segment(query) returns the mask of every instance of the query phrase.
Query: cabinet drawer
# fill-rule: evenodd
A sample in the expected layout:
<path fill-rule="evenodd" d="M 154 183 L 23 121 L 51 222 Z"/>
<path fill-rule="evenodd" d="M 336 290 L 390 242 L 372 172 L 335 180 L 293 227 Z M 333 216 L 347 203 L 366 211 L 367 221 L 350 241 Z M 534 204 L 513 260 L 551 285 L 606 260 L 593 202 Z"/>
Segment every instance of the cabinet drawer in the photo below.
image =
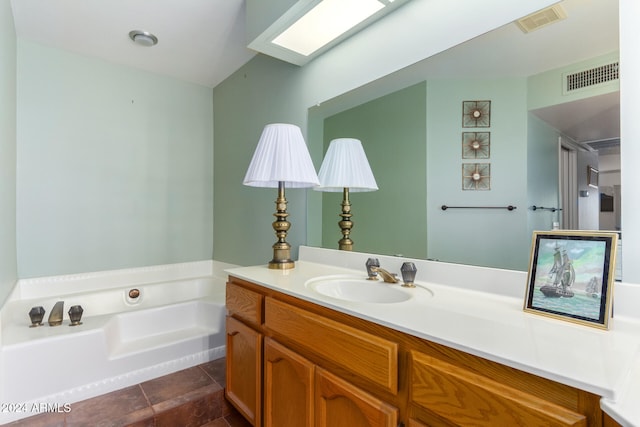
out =
<path fill-rule="evenodd" d="M 261 325 L 263 318 L 263 304 L 264 296 L 256 292 L 247 289 L 232 283 L 228 282 L 226 288 L 226 306 L 230 314 L 255 325 Z"/>
<path fill-rule="evenodd" d="M 412 351 L 411 356 L 410 398 L 413 403 L 442 418 L 460 425 L 494 426 L 500 425 L 587 426 L 587 421 L 585 416 L 553 403 L 497 382 L 489 378 L 418 352 Z"/>
<path fill-rule="evenodd" d="M 266 327 L 305 348 L 309 353 L 314 354 L 374 383 L 395 394 L 398 390 L 398 344 L 368 333 L 271 298 L 265 298 L 265 323 Z"/>

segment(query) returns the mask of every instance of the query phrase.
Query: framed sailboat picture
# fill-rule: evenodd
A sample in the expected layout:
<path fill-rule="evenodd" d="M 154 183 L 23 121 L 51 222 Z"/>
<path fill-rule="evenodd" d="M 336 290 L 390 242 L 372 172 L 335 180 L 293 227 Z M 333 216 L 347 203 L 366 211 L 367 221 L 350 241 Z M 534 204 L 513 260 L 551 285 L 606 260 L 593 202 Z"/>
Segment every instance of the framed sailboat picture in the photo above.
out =
<path fill-rule="evenodd" d="M 558 230 L 544 232 L 534 231 L 533 235 L 524 310 L 607 330 L 611 309 L 612 290 L 615 276 L 615 260 L 618 234 L 614 232 Z"/>

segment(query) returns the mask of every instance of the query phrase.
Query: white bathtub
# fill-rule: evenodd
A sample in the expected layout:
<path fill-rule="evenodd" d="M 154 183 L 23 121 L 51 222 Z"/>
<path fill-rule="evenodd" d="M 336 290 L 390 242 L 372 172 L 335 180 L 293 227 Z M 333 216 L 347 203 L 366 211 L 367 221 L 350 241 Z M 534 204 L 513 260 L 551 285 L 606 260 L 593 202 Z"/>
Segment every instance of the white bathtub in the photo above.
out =
<path fill-rule="evenodd" d="M 19 281 L 1 313 L 0 358 L 0 401 L 4 406 L 0 412 L 0 424 L 33 415 L 47 405 L 65 405 L 223 357 L 225 353 L 224 318 L 226 314 L 224 269 L 233 266 L 213 261 L 191 263 Z M 65 301 L 63 325 L 51 327 L 46 321 L 56 301 Z M 46 311 L 42 326 L 31 328 L 28 313 L 33 306 L 43 306 Z M 71 327 L 67 310 L 74 305 L 81 305 L 84 310 L 81 325 Z M 138 289 L 141 295 L 134 300 L 129 295 L 131 289 Z"/>

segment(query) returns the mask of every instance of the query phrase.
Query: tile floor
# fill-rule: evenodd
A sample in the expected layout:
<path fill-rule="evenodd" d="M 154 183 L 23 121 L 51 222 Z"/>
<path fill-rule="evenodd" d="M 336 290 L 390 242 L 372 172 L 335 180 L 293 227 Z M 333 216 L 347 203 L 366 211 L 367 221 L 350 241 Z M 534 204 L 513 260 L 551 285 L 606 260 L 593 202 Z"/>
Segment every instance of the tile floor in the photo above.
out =
<path fill-rule="evenodd" d="M 225 358 L 196 366 L 103 395 L 72 404 L 69 413 L 49 413 L 37 415 L 4 425 L 14 427 L 127 427 L 249 427 L 248 423 L 224 400 L 225 368 Z"/>

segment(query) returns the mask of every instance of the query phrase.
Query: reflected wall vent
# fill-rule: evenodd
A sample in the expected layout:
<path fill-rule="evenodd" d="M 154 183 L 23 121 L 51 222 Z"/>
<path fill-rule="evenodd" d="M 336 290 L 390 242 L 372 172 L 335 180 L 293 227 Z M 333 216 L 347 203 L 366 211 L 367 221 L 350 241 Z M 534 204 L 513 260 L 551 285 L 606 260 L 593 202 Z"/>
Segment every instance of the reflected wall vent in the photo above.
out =
<path fill-rule="evenodd" d="M 539 29 L 564 19 L 566 18 L 566 14 L 560 5 L 554 5 L 524 17 L 516 21 L 517 24 L 524 33 L 528 33 Z"/>
<path fill-rule="evenodd" d="M 612 63 L 565 75 L 565 80 L 566 84 L 565 89 L 565 93 L 580 89 L 589 87 L 617 80 L 619 79 L 619 63 L 617 62 Z"/>

